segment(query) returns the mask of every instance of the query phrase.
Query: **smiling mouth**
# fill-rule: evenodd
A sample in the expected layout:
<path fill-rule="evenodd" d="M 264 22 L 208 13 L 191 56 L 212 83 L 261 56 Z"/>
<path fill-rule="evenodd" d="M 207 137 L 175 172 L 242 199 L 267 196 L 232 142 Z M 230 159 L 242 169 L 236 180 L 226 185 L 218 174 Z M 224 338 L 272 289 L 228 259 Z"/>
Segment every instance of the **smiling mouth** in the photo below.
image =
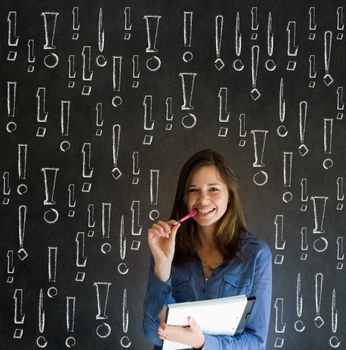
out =
<path fill-rule="evenodd" d="M 216 209 L 214 208 L 210 209 L 198 209 L 198 213 L 201 215 L 206 215 L 214 211 Z"/>

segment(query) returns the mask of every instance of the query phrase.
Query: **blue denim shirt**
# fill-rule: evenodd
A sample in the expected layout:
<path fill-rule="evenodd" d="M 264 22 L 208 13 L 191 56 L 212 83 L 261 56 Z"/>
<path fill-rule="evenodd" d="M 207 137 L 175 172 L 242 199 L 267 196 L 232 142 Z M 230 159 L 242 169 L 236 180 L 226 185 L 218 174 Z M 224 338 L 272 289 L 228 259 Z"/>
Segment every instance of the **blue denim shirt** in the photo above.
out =
<path fill-rule="evenodd" d="M 144 315 L 143 324 L 145 336 L 156 345 L 153 349 L 160 349 L 163 341 L 158 337 L 157 330 L 159 323 L 158 315 L 165 304 L 180 302 L 203 300 L 244 294 L 248 296 L 255 296 L 256 300 L 250 317 L 247 322 L 246 328 L 243 334 L 235 336 L 223 336 L 205 335 L 205 343 L 202 350 L 247 350 L 261 350 L 265 349 L 270 317 L 272 286 L 272 257 L 270 249 L 267 244 L 248 233 L 242 232 L 240 237 L 242 245 L 237 257 L 225 262 L 214 270 L 210 277 L 206 281 L 202 264 L 198 256 L 192 261 L 182 266 L 172 266 L 171 277 L 167 282 L 163 282 L 155 276 L 153 269 L 153 258 L 151 262 L 147 290 L 144 302 Z"/>

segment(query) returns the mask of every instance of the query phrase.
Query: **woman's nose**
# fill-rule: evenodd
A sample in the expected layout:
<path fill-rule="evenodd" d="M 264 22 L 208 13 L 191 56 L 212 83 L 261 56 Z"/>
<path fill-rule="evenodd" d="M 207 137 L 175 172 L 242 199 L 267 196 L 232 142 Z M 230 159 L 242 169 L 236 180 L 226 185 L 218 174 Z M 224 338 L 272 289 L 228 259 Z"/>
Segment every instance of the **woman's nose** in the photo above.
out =
<path fill-rule="evenodd" d="M 209 200 L 209 198 L 208 193 L 201 192 L 199 196 L 198 201 L 200 204 L 204 204 L 208 202 Z"/>

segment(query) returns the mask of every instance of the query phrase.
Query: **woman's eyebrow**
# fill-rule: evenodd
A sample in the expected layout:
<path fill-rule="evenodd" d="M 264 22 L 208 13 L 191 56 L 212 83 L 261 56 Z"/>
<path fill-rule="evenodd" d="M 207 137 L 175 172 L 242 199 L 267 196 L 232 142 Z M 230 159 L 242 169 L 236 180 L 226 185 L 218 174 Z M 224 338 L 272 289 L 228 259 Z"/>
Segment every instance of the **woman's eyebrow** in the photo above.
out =
<path fill-rule="evenodd" d="M 211 184 L 208 184 L 206 185 L 211 187 L 212 186 L 222 186 L 222 184 L 220 183 L 209 183 Z M 192 184 L 187 187 L 189 188 L 197 187 L 199 186 L 195 185 Z"/>

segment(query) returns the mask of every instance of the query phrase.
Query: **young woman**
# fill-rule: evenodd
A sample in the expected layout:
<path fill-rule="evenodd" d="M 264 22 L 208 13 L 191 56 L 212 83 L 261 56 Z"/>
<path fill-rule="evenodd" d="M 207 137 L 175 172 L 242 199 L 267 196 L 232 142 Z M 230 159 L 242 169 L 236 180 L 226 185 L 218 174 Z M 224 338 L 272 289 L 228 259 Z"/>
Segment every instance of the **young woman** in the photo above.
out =
<path fill-rule="evenodd" d="M 164 339 L 186 344 L 195 349 L 212 350 L 226 350 L 265 349 L 270 317 L 272 284 L 272 258 L 270 249 L 265 243 L 247 232 L 239 198 L 237 180 L 233 172 L 225 163 L 221 155 L 211 150 L 203 150 L 193 155 L 184 165 L 179 178 L 175 200 L 171 217 L 176 219 L 155 222 L 148 231 L 148 241 L 152 256 L 150 267 L 147 291 L 144 303 L 144 318 L 143 323 L 145 335 L 155 344 L 154 349 L 161 349 Z M 236 336 L 212 335 L 204 334 L 195 320 L 189 318 L 189 326 L 183 327 L 167 325 L 164 321 L 165 305 L 170 303 L 202 300 L 239 295 L 242 294 L 257 297 L 244 333 Z M 181 224 L 176 220 L 197 208 L 197 215 Z"/>

